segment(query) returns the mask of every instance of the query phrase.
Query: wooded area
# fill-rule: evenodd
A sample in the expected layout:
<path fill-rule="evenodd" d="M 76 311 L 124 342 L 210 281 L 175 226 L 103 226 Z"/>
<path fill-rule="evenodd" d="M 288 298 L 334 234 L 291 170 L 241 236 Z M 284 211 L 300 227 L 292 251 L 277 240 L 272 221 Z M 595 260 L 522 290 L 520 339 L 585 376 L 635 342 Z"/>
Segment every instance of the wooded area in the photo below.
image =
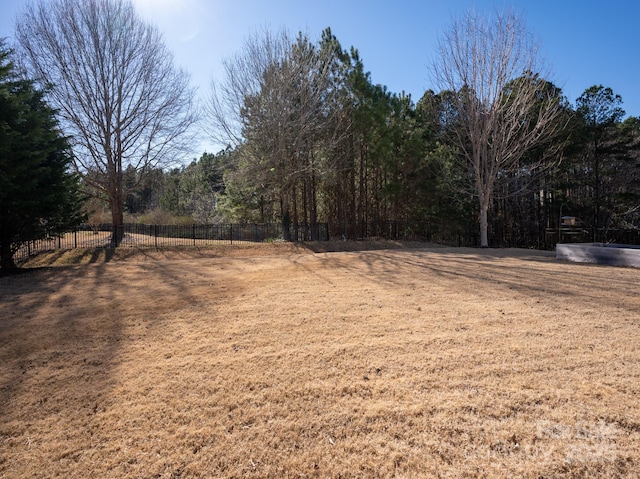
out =
<path fill-rule="evenodd" d="M 86 4 L 77 0 L 33 3 L 17 24 L 18 49 L 26 75 L 47 84 L 47 98 L 57 110 L 61 128 L 69 135 L 76 170 L 82 175 L 85 192 L 93 198 L 85 208 L 91 223 L 202 224 L 237 223 L 281 223 L 286 231 L 289 225 L 327 223 L 332 237 L 350 239 L 373 236 L 383 223 L 429 225 L 429 229 L 448 236 L 477 234 L 479 246 L 547 247 L 562 239 L 562 228 L 595 240 L 607 239 L 607 231 L 640 228 L 640 117 L 625 117 L 622 98 L 605 85 L 592 85 L 573 104 L 550 79 L 519 16 L 511 11 L 489 17 L 471 11 L 452 25 L 439 40 L 439 56 L 431 67 L 435 87 L 417 100 L 373 82 L 356 47 L 344 48 L 328 27 L 316 42 L 306 34 L 267 30 L 253 35 L 236 55 L 223 61 L 225 76 L 211 87 L 200 121 L 201 131 L 227 147 L 218 153 L 206 152 L 186 166 L 177 167 L 194 135 L 194 97 L 184 72 L 177 70 L 156 29 L 140 19 L 129 1 L 105 0 Z M 114 247 L 123 239 L 114 236 Z"/>
<path fill-rule="evenodd" d="M 259 34 L 247 42 L 246 49 L 226 62 L 227 80 L 213 90 L 206 123 L 219 141 L 227 140 L 229 148 L 216 154 L 206 153 L 186 167 L 158 172 L 141 189 L 127 198 L 127 210 L 150 224 L 167 218 L 160 211 L 195 222 L 303 223 L 328 222 L 332 236 L 355 239 L 375 235 L 383 223 L 398 222 L 425 225 L 444 234 L 470 236 L 477 231 L 483 202 L 477 202 L 481 193 L 487 208 L 487 228 L 491 246 L 550 247 L 571 232 L 574 239 L 607 240 L 607 231 L 637 228 L 640 223 L 639 153 L 640 123 L 637 117 L 624 118 L 622 99 L 609 88 L 599 85 L 588 88 L 572 106 L 559 87 L 531 71 L 516 78 L 505 76 L 503 88 L 494 87 L 484 101 L 475 94 L 469 108 L 469 88 L 426 92 L 416 103 L 409 95 L 390 93 L 384 86 L 373 84 L 356 49 L 345 50 L 328 28 L 316 44 L 303 34 L 291 40 L 285 32 Z M 466 160 L 473 146 L 468 126 L 478 124 L 464 119 L 490 117 L 494 118 L 485 131 L 480 129 L 477 151 L 498 156 L 485 163 L 490 179 L 478 179 L 473 161 Z M 478 190 L 479 181 L 492 181 L 484 192 Z M 480 78 L 474 92 L 488 82 Z M 135 173 L 129 170 L 129 182 L 135 183 Z M 494 153 L 483 152 L 488 144 Z"/>
<path fill-rule="evenodd" d="M 331 58 L 331 101 L 315 111 L 325 122 L 319 130 L 310 132 L 312 119 L 302 117 L 298 96 L 291 92 L 308 91 L 312 86 L 292 88 L 290 84 L 256 83 L 252 103 L 239 111 L 233 133 L 239 142 L 216 154 L 206 153 L 187 166 L 168 171 L 157 170 L 140 189 L 126 198 L 128 212 L 149 223 L 168 221 L 167 212 L 187 222 L 243 221 L 253 223 L 288 221 L 296 223 L 328 222 L 333 236 L 357 239 L 375 234 L 376 226 L 388 222 L 428 224 L 442 233 L 468 235 L 477 231 L 480 212 L 474 168 L 465 160 L 464 135 L 451 139 L 461 114 L 458 91 L 427 91 L 416 104 L 408 95 L 390 93 L 381 85 L 373 85 L 356 50 L 345 51 L 328 29 L 319 43 L 312 48 L 304 37 L 296 39 L 291 45 L 304 45 L 320 58 Z M 519 80 L 533 84 L 539 103 L 551 98 L 555 107 L 551 134 L 533 148 L 521 143 L 517 159 L 511 155 L 493 171 L 493 183 L 488 202 L 488 231 L 492 246 L 506 245 L 543 248 L 555 244 L 563 230 L 571 230 L 576 239 L 606 240 L 606 231 L 637 228 L 640 223 L 639 153 L 640 123 L 634 116 L 623 120 L 622 99 L 608 88 L 600 85 L 589 88 L 572 106 L 557 86 L 537 76 L 509 82 L 507 89 L 517 88 Z M 276 113 L 290 112 L 282 118 L 271 118 L 272 96 L 291 105 L 277 107 Z M 494 137 L 505 132 L 504 119 L 485 141 L 495 143 Z M 129 170 L 124 177 L 134 185 L 135 172 Z M 301 78 L 311 78 L 309 70 Z M 246 58 L 233 67 L 240 68 Z M 272 91 L 287 86 L 290 90 Z M 234 125 L 224 125 L 231 131 Z"/>

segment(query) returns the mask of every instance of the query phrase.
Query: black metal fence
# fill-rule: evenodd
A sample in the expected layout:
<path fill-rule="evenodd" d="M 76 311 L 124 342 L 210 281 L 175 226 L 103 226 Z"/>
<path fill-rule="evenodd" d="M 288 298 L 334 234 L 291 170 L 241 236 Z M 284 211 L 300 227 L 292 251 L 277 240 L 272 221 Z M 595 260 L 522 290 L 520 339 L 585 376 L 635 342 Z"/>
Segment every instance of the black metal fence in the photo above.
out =
<path fill-rule="evenodd" d="M 437 223 L 420 223 L 397 221 L 363 223 L 346 227 L 332 226 L 333 234 L 340 238 L 342 230 L 343 239 L 365 240 L 370 239 L 382 239 L 408 241 L 423 241 L 458 247 L 480 247 L 480 237 L 478 225 L 474 224 L 465 229 Z M 554 250 L 556 243 L 578 243 L 595 242 L 640 245 L 640 229 L 619 229 L 557 228 L 531 232 L 516 232 L 491 224 L 488 233 L 489 245 L 493 247 L 507 247 L 549 250 Z"/>
<path fill-rule="evenodd" d="M 94 225 L 84 225 L 62 236 L 27 242 L 14 256 L 14 260 L 20 263 L 36 253 L 60 249 L 93 248 L 162 248 L 190 246 L 230 245 L 241 242 L 267 242 L 279 240 L 296 241 L 328 241 L 329 237 L 328 225 L 323 223 L 312 225 L 290 225 L 287 229 L 281 224 L 223 224 L 201 225 L 160 225 L 126 224 L 118 228 L 110 224 Z"/>
<path fill-rule="evenodd" d="M 330 237 L 330 227 L 327 223 L 291 225 L 287 227 L 279 223 L 263 224 L 165 225 L 126 224 L 117 231 L 112 225 L 85 225 L 62 236 L 27 243 L 15 254 L 14 259 L 20 263 L 36 253 L 59 249 L 90 248 L 158 248 L 188 246 L 229 245 L 241 242 L 267 242 L 281 240 L 298 242 L 311 241 L 328 241 Z M 346 229 L 333 225 L 331 232 L 331 239 L 423 241 L 458 247 L 476 247 L 481 244 L 477 227 L 464 230 L 434 223 L 418 223 L 398 221 L 387 221 L 351 225 Z M 556 243 L 578 243 L 595 242 L 640 245 L 640 229 L 604 229 L 598 230 L 579 228 L 548 229 L 538 234 L 516 234 L 512 232 L 489 228 L 489 244 L 493 247 L 512 247 L 554 250 Z"/>

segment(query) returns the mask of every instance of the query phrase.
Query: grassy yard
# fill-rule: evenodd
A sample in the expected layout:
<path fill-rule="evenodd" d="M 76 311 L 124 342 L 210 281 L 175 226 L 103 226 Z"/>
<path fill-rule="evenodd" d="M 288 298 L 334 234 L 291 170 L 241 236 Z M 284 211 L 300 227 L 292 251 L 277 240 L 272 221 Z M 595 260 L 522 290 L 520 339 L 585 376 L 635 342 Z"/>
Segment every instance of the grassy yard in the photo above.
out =
<path fill-rule="evenodd" d="M 107 257 L 104 252 L 54 260 L 69 263 L 0 278 L 0 478 L 122 478 L 453 477 L 598 478 L 637 477 L 640 461 L 640 270 L 558 262 L 548 251 L 423 248 L 330 252 L 285 244 L 226 250 L 128 253 Z"/>

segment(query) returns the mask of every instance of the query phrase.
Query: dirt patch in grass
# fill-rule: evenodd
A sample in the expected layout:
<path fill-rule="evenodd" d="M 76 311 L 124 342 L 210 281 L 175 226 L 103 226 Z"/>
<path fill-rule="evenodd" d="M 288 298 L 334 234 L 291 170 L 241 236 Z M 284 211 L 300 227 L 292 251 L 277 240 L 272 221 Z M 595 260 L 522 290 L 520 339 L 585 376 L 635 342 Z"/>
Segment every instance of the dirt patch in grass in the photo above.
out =
<path fill-rule="evenodd" d="M 319 253 L 321 246 L 266 245 L 264 250 L 146 252 L 101 259 L 69 261 L 70 266 L 42 268 L 0 280 L 0 476 L 5 477 L 531 477 L 635 477 L 640 466 L 640 301 L 639 270 L 557 262 L 549 252 L 434 248 L 402 249 L 398 248 Z"/>

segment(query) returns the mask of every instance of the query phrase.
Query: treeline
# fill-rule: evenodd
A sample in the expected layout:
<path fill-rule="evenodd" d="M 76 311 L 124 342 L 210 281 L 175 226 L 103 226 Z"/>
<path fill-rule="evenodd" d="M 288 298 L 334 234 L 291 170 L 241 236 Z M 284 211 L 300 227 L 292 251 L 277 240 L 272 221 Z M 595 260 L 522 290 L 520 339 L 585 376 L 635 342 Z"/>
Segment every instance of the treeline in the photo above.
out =
<path fill-rule="evenodd" d="M 293 223 L 329 222 L 332 235 L 359 239 L 374 225 L 390 221 L 429 223 L 442 232 L 465 233 L 477 229 L 479 207 L 474 195 L 475 177 L 458 162 L 462 153 L 449 139 L 458 120 L 453 91 L 428 91 L 415 103 L 409 95 L 389 92 L 384 86 L 373 84 L 356 49 L 344 50 L 328 29 L 316 45 L 303 36 L 277 47 L 283 51 L 255 51 L 261 44 L 233 59 L 234 70 L 244 69 L 244 77 L 255 75 L 256 88 L 243 88 L 243 108 L 238 109 L 234 134 L 242 140 L 217 154 L 206 153 L 186 167 L 170 170 L 154 169 L 137 178 L 135 170 L 125 171 L 125 182 L 140 184 L 125 200 L 126 211 L 147 221 Z M 548 229 L 558 229 L 562 216 L 576 217 L 578 226 L 594 230 L 640 227 L 640 118 L 623 118 L 622 99 L 609 88 L 597 85 L 586 90 L 572 105 L 552 83 L 540 79 L 538 84 L 559 99 L 558 132 L 548 141 L 527 152 L 516 166 L 499 173 L 489 211 L 489 230 L 496 236 L 513 238 L 514 245 L 539 246 Z M 271 59 L 271 69 L 255 61 L 258 53 Z M 231 130 L 228 114 L 218 117 Z M 529 166 L 534 163 L 540 167 L 534 172 Z"/>
<path fill-rule="evenodd" d="M 305 34 L 265 31 L 248 38 L 240 51 L 223 62 L 223 76 L 214 82 L 204 105 L 195 95 L 186 72 L 176 67 L 158 29 L 139 17 L 131 0 L 40 0 L 28 3 L 16 23 L 16 42 L 23 76 L 36 79 L 57 114 L 58 128 L 70 142 L 69 155 L 92 201 L 85 209 L 93 223 L 113 223 L 112 246 L 119 246 L 124 220 L 158 224 L 181 223 L 281 223 L 286 231 L 288 225 L 327 223 L 333 237 L 358 238 L 375 235 L 382 223 L 429 225 L 429 230 L 445 235 L 479 233 L 479 245 L 542 246 L 550 230 L 559 230 L 563 216 L 576 217 L 575 226 L 597 234 L 612 228 L 640 228 L 640 118 L 625 117 L 621 98 L 604 85 L 591 86 L 572 104 L 550 80 L 521 16 L 510 10 L 489 15 L 473 10 L 453 22 L 438 40 L 436 60 L 423 75 L 434 77 L 434 87 L 417 99 L 374 83 L 355 47 L 345 49 L 328 28 L 317 41 Z M 204 133 L 226 148 L 218 153 L 207 153 L 183 167 L 176 168 L 199 135 Z M 17 234 L 11 241 L 13 248 L 34 236 Z M 33 223 L 44 224 L 46 218 L 33 216 Z"/>

